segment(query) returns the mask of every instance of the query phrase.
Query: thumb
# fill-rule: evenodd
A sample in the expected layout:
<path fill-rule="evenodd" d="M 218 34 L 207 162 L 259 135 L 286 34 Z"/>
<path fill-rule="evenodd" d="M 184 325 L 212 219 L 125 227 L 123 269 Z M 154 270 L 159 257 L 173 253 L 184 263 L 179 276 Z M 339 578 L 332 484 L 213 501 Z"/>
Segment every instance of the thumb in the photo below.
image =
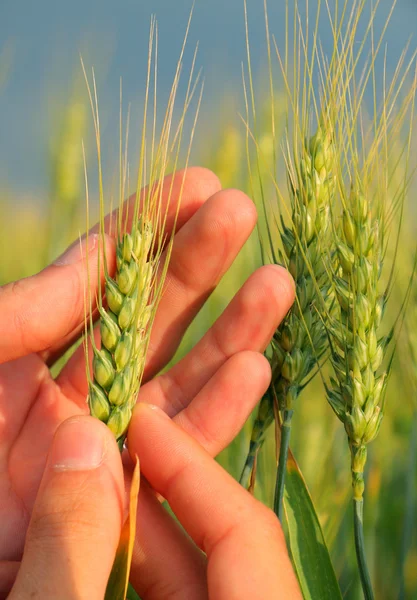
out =
<path fill-rule="evenodd" d="M 90 417 L 75 417 L 64 422 L 56 432 L 29 525 L 21 567 L 9 598 L 15 600 L 24 598 L 61 599 L 103 599 L 119 539 L 122 521 L 124 492 L 122 464 L 117 446 L 110 431 L 99 421 Z"/>

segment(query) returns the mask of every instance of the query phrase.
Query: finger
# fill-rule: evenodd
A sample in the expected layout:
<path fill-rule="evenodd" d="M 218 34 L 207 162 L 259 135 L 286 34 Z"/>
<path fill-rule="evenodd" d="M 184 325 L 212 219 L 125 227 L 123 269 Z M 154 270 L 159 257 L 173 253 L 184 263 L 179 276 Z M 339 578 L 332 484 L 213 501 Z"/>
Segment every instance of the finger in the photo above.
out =
<path fill-rule="evenodd" d="M 133 414 L 129 436 L 129 452 L 140 456 L 142 472 L 154 489 L 165 497 L 181 523 L 199 547 L 208 555 L 208 582 L 209 596 L 220 600 L 240 597 L 263 598 L 301 598 L 288 556 L 282 531 L 278 520 L 273 513 L 249 494 L 218 465 L 196 442 L 170 420 L 163 411 L 142 403 L 137 405 Z"/>
<path fill-rule="evenodd" d="M 143 486 L 138 509 L 140 524 L 139 532 L 136 538 L 132 564 L 131 581 L 139 595 L 145 599 L 166 597 L 173 598 L 203 599 L 207 593 L 207 588 L 205 572 L 206 567 L 195 547 L 172 520 L 156 498 Z M 215 455 L 235 437 L 261 395 L 267 387 L 270 379 L 270 369 L 268 361 L 261 354 L 252 352 L 243 352 L 231 357 L 201 391 L 189 406 L 175 417 L 175 421 L 190 434 L 211 454 Z"/>
<path fill-rule="evenodd" d="M 89 257 L 91 294 L 94 299 L 98 291 L 97 263 L 98 251 L 98 234 L 93 234 L 83 241 L 83 253 L 78 241 L 52 265 L 36 275 L 0 288 L 0 299 L 0 363 L 34 352 L 43 352 L 45 360 L 51 360 L 71 343 L 80 333 L 84 324 L 84 290 L 86 283 L 86 253 Z M 178 227 L 182 226 L 208 197 L 219 189 L 218 179 L 207 170 L 196 168 L 187 171 L 178 219 Z M 175 197 L 179 192 L 184 175 L 183 171 L 175 175 L 168 225 L 173 226 L 176 209 Z M 114 241 L 107 236 L 107 255 L 109 259 L 109 272 L 113 272 L 115 267 L 114 248 Z M 171 188 L 170 177 L 164 180 L 165 202 Z"/>
<path fill-rule="evenodd" d="M 253 204 L 246 195 L 233 189 L 217 193 L 203 205 L 175 236 L 173 248 L 163 294 L 157 311 L 147 355 L 147 364 L 145 372 L 145 380 L 158 370 L 171 358 L 187 328 L 210 294 L 235 258 L 256 223 L 256 212 Z M 83 349 L 79 348 L 62 372 L 58 382 L 64 388 L 68 386 L 84 397 L 87 391 Z"/>
<path fill-rule="evenodd" d="M 18 571 L 20 567 L 20 562 L 16 561 L 0 561 L 0 599 L 2 600 L 7 598 L 9 594 L 17 575 Z"/>
<path fill-rule="evenodd" d="M 164 597 L 173 600 L 203 600 L 207 597 L 206 558 L 184 531 L 165 509 L 148 486 L 142 484 L 138 505 L 138 528 L 133 551 L 130 581 L 137 592 L 143 600 L 159 600 Z"/>
<path fill-rule="evenodd" d="M 237 190 L 225 190 L 217 193 L 197 212 L 176 236 L 162 298 L 155 319 L 147 355 L 147 362 L 144 376 L 147 381 L 164 366 L 173 356 L 187 328 L 237 256 L 256 224 L 257 215 L 253 202 L 244 194 Z"/>
<path fill-rule="evenodd" d="M 219 369 L 188 406 L 174 417 L 175 422 L 185 431 L 189 434 L 212 456 L 216 456 L 237 436 L 253 409 L 268 387 L 270 381 L 271 371 L 267 359 L 260 353 L 245 351 L 233 356 Z"/>
<path fill-rule="evenodd" d="M 0 404 L 1 418 L 4 425 L 1 429 L 0 460 L 0 464 L 7 464 L 10 460 L 10 448 L 21 433 L 30 411 L 37 398 L 40 391 L 49 378 L 49 372 L 46 366 L 38 356 L 32 355 L 5 363 L 0 365 Z M 0 537 L 0 549 L 1 547 L 1 535 Z"/>
<path fill-rule="evenodd" d="M 233 355 L 246 350 L 259 352 L 265 349 L 277 327 L 288 311 L 294 299 L 294 284 L 287 271 L 281 267 L 270 265 L 258 269 L 247 281 L 214 325 L 185 357 L 168 371 L 146 384 L 141 390 L 140 399 L 163 408 L 171 417 L 187 407 L 196 395 L 222 365 Z"/>
<path fill-rule="evenodd" d="M 34 276 L 9 284 L 0 289 L 0 328 L 2 332 L 0 339 L 0 363 L 15 359 L 36 352 L 45 352 L 45 359 L 54 342 L 68 339 L 68 335 L 75 330 L 81 331 L 84 319 L 84 287 L 86 271 L 86 263 L 88 259 L 90 274 L 91 294 L 94 299 L 98 292 L 98 270 L 99 236 L 94 234 L 70 247 L 66 255 Z M 114 262 L 114 242 L 106 236 L 106 245 L 111 269 Z"/>
<path fill-rule="evenodd" d="M 11 599 L 29 597 L 70 599 L 81 597 L 103 599 L 118 542 L 121 528 L 124 495 L 122 466 L 117 446 L 109 430 L 99 421 L 89 417 L 77 417 L 65 421 L 59 428 L 54 438 L 28 530 L 21 568 L 10 596 Z"/>

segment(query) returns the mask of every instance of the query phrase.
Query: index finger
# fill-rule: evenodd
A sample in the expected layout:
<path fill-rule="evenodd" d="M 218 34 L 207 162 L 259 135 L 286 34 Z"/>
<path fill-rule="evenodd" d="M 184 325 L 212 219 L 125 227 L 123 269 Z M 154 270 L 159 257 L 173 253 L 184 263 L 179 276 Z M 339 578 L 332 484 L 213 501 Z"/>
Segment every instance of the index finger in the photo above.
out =
<path fill-rule="evenodd" d="M 80 334 L 84 326 L 84 290 L 87 280 L 87 270 L 85 260 L 85 252 L 89 253 L 91 274 L 90 281 L 92 299 L 101 292 L 96 274 L 98 253 L 97 235 L 90 235 L 87 246 L 84 242 L 84 261 L 81 254 L 79 241 L 75 243 L 62 257 L 36 275 L 0 288 L 0 358 L 0 363 L 39 351 L 47 362 L 51 362 L 69 346 Z M 186 173 L 183 185 L 184 173 L 180 171 L 164 180 L 162 203 L 171 195 L 171 202 L 167 217 L 167 235 L 174 226 L 178 229 L 189 219 L 203 202 L 220 188 L 220 184 L 216 176 L 206 169 L 198 168 L 189 168 Z M 113 271 L 115 267 L 114 252 L 109 251 L 108 255 L 110 259 L 109 270 Z M 175 217 L 177 208 L 176 199 L 182 188 L 181 203 L 177 221 Z M 107 236 L 106 242 L 111 250 L 112 240 Z M 134 204 L 134 196 L 127 203 Z"/>
<path fill-rule="evenodd" d="M 145 404 L 138 404 L 133 413 L 128 436 L 129 450 L 132 456 L 138 455 L 141 463 L 141 471 L 156 491 L 166 498 L 177 517 L 198 546 L 207 554 L 209 560 L 208 579 L 210 596 L 220 599 L 240 597 L 239 593 L 252 598 L 301 598 L 288 555 L 279 521 L 272 512 L 255 499 L 232 478 L 189 436 L 169 419 L 163 411 Z"/>

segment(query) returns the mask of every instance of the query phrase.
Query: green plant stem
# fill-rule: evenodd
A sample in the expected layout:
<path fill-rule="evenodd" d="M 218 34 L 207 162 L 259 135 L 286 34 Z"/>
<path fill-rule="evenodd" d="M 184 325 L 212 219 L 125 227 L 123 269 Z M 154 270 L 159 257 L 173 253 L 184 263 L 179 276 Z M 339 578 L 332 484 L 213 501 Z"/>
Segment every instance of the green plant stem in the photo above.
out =
<path fill-rule="evenodd" d="M 354 527 L 355 545 L 357 561 L 361 582 L 363 592 L 365 600 L 374 600 L 374 596 L 371 582 L 366 560 L 363 529 L 363 500 L 353 499 L 354 509 Z"/>
<path fill-rule="evenodd" d="M 273 397 L 272 399 L 271 386 L 261 400 L 256 418 L 253 424 L 249 450 L 241 475 L 239 481 L 241 485 L 247 489 L 248 488 L 254 466 L 256 456 L 264 441 L 266 431 L 274 420 Z"/>
<path fill-rule="evenodd" d="M 117 443 L 120 453 L 122 453 L 124 449 L 124 444 L 126 437 L 127 433 L 117 440 Z"/>
<path fill-rule="evenodd" d="M 243 487 L 247 488 L 249 484 L 249 482 L 254 464 L 255 458 L 255 454 L 248 455 L 248 456 L 244 466 L 240 477 L 239 482 Z M 251 453 L 252 451 L 252 447 L 250 451 Z"/>
<path fill-rule="evenodd" d="M 417 464 L 417 409 L 413 413 L 412 427 L 409 450 L 409 461 L 407 473 L 407 481 L 405 497 L 406 504 L 405 508 L 404 521 L 400 559 L 401 580 L 398 600 L 405 600 L 406 589 L 405 574 L 405 565 L 408 553 L 411 547 L 413 528 L 415 516 L 415 500 L 416 496 L 414 483 Z"/>
<path fill-rule="evenodd" d="M 281 427 L 281 436 L 280 449 L 277 473 L 274 502 L 274 511 L 280 521 L 282 522 L 283 502 L 283 497 L 285 485 L 285 479 L 288 453 L 291 431 L 291 422 L 293 414 L 293 410 L 283 410 L 283 421 Z"/>

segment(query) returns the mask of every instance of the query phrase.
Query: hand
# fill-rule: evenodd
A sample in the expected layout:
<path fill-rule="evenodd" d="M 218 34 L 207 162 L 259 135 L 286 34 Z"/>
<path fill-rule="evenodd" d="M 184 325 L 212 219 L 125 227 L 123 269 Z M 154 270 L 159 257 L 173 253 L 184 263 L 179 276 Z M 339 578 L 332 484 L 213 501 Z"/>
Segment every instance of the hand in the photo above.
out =
<path fill-rule="evenodd" d="M 260 354 L 293 300 L 293 287 L 285 271 L 276 267 L 264 267 L 251 276 L 213 327 L 184 359 L 164 375 L 151 378 L 172 356 L 185 330 L 234 258 L 255 224 L 255 210 L 249 199 L 238 191 L 219 191 L 219 184 L 212 174 L 202 169 L 189 169 L 187 176 L 165 291 L 154 325 L 141 400 L 160 406 L 214 455 L 227 445 L 238 431 L 268 384 L 269 370 L 265 360 Z M 7 593 L 19 567 L 27 530 L 53 436 L 60 423 L 69 417 L 86 413 L 86 384 L 83 351 L 79 348 L 54 382 L 48 368 L 80 334 L 83 328 L 85 267 L 77 242 L 62 258 L 37 275 L 2 288 L 0 294 L 0 402 L 0 520 L 2 524 L 0 543 L 0 595 Z M 90 235 L 88 248 L 93 298 L 97 261 L 96 238 Z M 149 548 L 141 560 L 151 564 L 155 557 Z M 182 178 L 180 173 L 174 183 L 174 191 L 179 189 Z M 109 255 L 114 247 L 114 241 L 108 237 Z M 139 535 L 138 546 L 147 542 Z"/>
<path fill-rule="evenodd" d="M 233 600 L 242 598 L 299 600 L 301 596 L 288 556 L 282 531 L 276 516 L 241 487 L 193 439 L 156 407 L 139 402 L 134 412 L 129 432 L 129 449 L 133 458 L 139 456 L 142 473 L 152 487 L 166 498 L 188 535 L 178 526 L 143 482 L 136 524 L 140 533 L 145 526 L 148 536 L 147 545 L 157 557 L 144 573 L 140 566 L 141 556 L 135 555 L 132 578 L 143 599 L 202 600 L 209 598 Z M 103 598 L 120 529 L 123 504 L 123 476 L 116 444 L 104 425 L 90 417 L 68 419 L 58 430 L 53 443 L 30 524 L 21 568 L 9 600 L 32 598 L 89 599 Z"/>

